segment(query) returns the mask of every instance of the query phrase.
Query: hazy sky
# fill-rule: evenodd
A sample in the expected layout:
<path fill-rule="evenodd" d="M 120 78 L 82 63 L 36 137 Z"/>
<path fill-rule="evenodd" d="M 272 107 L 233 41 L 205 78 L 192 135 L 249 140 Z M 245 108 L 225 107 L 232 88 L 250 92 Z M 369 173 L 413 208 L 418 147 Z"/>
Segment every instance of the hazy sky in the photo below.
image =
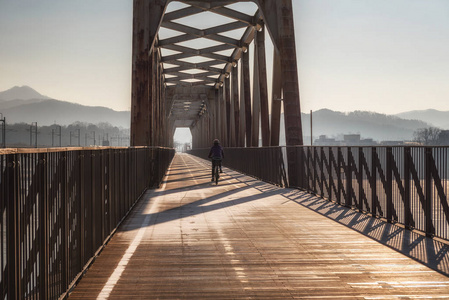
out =
<path fill-rule="evenodd" d="M 304 112 L 326 108 L 342 111 L 367 110 L 385 113 L 397 113 L 410 110 L 431 108 L 449 111 L 449 0 L 293 0 L 295 20 L 300 81 L 301 105 Z M 0 92 L 16 85 L 27 85 L 48 96 L 63 100 L 89 105 L 107 106 L 117 110 L 126 110 L 130 109 L 132 21 L 132 0 L 82 0 L 72 1 L 50 0 L 0 0 Z"/>

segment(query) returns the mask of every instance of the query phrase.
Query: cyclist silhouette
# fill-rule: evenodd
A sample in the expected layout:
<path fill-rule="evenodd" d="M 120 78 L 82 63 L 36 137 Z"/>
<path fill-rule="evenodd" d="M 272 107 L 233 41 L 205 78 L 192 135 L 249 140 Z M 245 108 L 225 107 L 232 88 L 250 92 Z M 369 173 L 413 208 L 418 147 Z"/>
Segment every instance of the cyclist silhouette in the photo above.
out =
<path fill-rule="evenodd" d="M 222 160 L 224 157 L 224 152 L 222 148 L 218 139 L 215 139 L 209 153 L 208 158 L 212 158 L 212 182 L 214 179 L 214 169 L 217 165 L 220 169 L 220 173 L 222 173 Z"/>

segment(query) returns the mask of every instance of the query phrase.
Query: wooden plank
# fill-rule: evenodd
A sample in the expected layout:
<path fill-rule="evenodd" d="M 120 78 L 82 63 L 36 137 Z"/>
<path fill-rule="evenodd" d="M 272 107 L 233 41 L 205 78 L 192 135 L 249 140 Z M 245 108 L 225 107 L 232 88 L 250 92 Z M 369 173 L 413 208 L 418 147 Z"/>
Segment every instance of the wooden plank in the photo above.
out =
<path fill-rule="evenodd" d="M 222 180 L 233 184 L 210 185 L 210 168 L 189 155 L 177 154 L 171 166 L 165 186 L 161 189 L 148 191 L 110 241 L 70 295 L 70 299 L 95 298 L 100 293 L 126 252 L 128 257 L 121 266 L 125 269 L 114 284 L 109 284 L 110 292 L 109 298 L 179 299 L 370 299 L 423 298 L 449 298 L 449 255 L 444 244 L 324 200 L 297 190 L 278 188 L 223 167 Z M 131 255 L 129 249 L 133 241 L 139 241 Z M 192 189 L 196 185 L 202 189 Z M 140 233 L 141 239 L 135 239 Z"/>

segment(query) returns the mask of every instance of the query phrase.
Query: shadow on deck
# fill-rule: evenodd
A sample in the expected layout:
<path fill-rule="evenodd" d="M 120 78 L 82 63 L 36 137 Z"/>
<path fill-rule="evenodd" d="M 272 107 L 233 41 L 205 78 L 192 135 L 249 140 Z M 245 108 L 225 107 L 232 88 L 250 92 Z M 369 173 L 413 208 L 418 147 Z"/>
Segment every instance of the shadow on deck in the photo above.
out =
<path fill-rule="evenodd" d="M 445 244 L 341 206 L 298 190 L 280 188 L 227 169 L 218 186 L 210 182 L 209 162 L 188 155 L 176 155 L 162 189 L 147 192 L 71 294 L 70 299 L 137 297 L 144 298 L 225 299 L 254 298 L 258 299 L 315 298 L 391 299 L 409 297 L 449 297 L 449 246 Z"/>

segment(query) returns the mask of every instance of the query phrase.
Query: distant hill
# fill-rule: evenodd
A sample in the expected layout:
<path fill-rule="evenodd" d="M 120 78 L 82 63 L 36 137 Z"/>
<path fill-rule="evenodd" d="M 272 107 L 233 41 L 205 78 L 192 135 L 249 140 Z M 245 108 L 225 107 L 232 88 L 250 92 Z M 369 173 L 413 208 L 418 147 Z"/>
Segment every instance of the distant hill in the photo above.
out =
<path fill-rule="evenodd" d="M 397 116 L 404 119 L 411 119 L 420 120 L 430 124 L 436 127 L 447 130 L 449 129 L 449 111 L 440 111 L 432 109 L 426 110 L 418 110 L 406 112 L 401 113 L 396 115 Z"/>
<path fill-rule="evenodd" d="M 26 123 L 37 122 L 39 126 L 46 126 L 54 124 L 67 125 L 77 122 L 83 122 L 95 124 L 105 122 L 115 126 L 126 128 L 130 127 L 130 111 L 115 111 L 109 108 L 97 106 L 96 107 L 86 106 L 65 101 L 55 100 L 40 94 L 31 88 L 24 86 L 22 87 L 16 87 L 0 93 L 0 111 L 6 118 L 7 123 Z"/>
<path fill-rule="evenodd" d="M 360 134 L 362 138 L 371 138 L 377 141 L 401 141 L 413 139 L 413 132 L 417 129 L 431 126 L 423 121 L 415 120 L 410 120 L 404 119 L 394 116 L 364 111 L 356 111 L 348 113 L 338 112 L 327 109 L 324 109 L 313 112 L 313 135 L 315 139 L 322 135 L 339 139 L 342 139 L 344 134 Z M 310 144 L 310 114 L 302 113 L 302 124 L 304 140 L 304 144 Z M 281 135 L 281 140 L 285 141 L 285 137 Z"/>
<path fill-rule="evenodd" d="M 30 87 L 26 86 L 16 86 L 12 88 L 2 92 L 0 92 L 0 101 L 17 100 L 22 100 L 41 99 L 50 99 L 49 97 L 42 95 Z"/>
<path fill-rule="evenodd" d="M 22 103 L 14 106 L 7 102 L 4 108 L 0 102 L 0 110 L 7 119 L 7 123 L 18 123 L 22 122 L 26 123 L 37 122 L 39 126 L 44 126 L 53 124 L 68 125 L 77 122 L 84 122 L 96 124 L 103 122 L 109 123 L 113 125 L 125 128 L 129 128 L 130 124 L 130 112 L 126 111 L 117 111 L 104 107 L 92 107 L 56 100 L 43 100 L 41 101 L 20 102 Z"/>

